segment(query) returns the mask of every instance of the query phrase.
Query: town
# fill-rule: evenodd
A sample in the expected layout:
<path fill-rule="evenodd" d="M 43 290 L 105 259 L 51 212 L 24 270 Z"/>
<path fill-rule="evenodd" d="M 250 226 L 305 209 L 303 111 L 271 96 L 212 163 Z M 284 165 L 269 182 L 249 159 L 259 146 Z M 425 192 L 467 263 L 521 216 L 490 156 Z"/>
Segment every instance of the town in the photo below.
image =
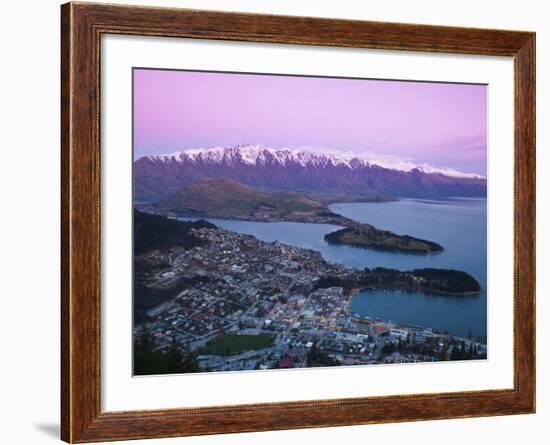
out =
<path fill-rule="evenodd" d="M 140 260 L 150 265 L 140 278 L 148 288 L 173 292 L 173 296 L 146 311 L 146 317 L 134 326 L 135 339 L 145 334 L 152 336 L 159 351 L 168 350 L 174 342 L 183 350 L 194 351 L 201 372 L 391 363 L 402 363 L 487 358 L 486 339 L 458 337 L 448 332 L 438 332 L 427 327 L 405 325 L 350 312 L 349 303 L 358 289 L 340 285 L 322 285 L 330 277 L 338 277 L 339 282 L 358 283 L 363 272 L 356 269 L 325 261 L 319 252 L 276 242 L 264 242 L 253 237 L 218 228 L 205 227 L 193 230 L 193 235 L 201 241 L 200 245 L 190 248 L 155 249 L 141 255 Z M 423 278 L 413 277 L 416 282 Z"/>

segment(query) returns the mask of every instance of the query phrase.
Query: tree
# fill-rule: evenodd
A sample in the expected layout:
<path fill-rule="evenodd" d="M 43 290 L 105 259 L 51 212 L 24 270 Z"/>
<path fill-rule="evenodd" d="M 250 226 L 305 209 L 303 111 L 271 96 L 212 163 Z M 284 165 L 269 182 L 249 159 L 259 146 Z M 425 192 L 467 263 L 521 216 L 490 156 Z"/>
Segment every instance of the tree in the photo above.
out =
<path fill-rule="evenodd" d="M 407 352 L 408 350 L 407 345 L 408 344 L 400 339 L 398 341 L 397 347 L 397 351 L 402 354 Z"/>
<path fill-rule="evenodd" d="M 188 342 L 183 354 L 174 336 L 166 352 L 162 352 L 158 348 L 155 340 L 146 327 L 134 344 L 134 375 L 141 375 L 180 373 L 200 372 L 201 370 L 197 359 L 197 355 L 195 351 L 191 351 Z"/>
<path fill-rule="evenodd" d="M 329 356 L 321 351 L 319 351 L 315 342 L 314 341 L 306 356 L 306 363 L 307 367 L 324 366 L 338 366 L 339 362 Z"/>
<path fill-rule="evenodd" d="M 172 340 L 169 349 L 165 352 L 166 370 L 167 373 L 172 373 L 183 372 L 183 356 L 180 350 L 175 337 L 172 337 Z"/>
<path fill-rule="evenodd" d="M 317 358 L 317 349 L 316 344 L 314 341 L 306 356 L 306 363 L 308 367 L 315 366 Z"/>
<path fill-rule="evenodd" d="M 450 360 L 461 360 L 462 358 L 462 352 L 459 347 L 460 346 L 456 345 L 452 347 L 452 350 L 450 356 Z"/>
<path fill-rule="evenodd" d="M 163 354 L 156 350 L 156 342 L 150 333 L 149 329 L 146 326 L 143 330 L 140 336 L 134 344 L 134 374 L 139 375 L 143 375 L 163 373 L 164 371 Z"/>
<path fill-rule="evenodd" d="M 448 346 L 446 345 L 442 347 L 437 356 L 437 359 L 441 361 L 445 361 L 449 359 L 448 354 Z"/>
<path fill-rule="evenodd" d="M 189 342 L 186 342 L 185 355 L 183 359 L 183 366 L 182 364 L 183 371 L 188 373 L 195 372 L 200 372 L 201 370 L 197 358 L 197 352 L 190 349 Z"/>
<path fill-rule="evenodd" d="M 471 352 L 468 352 L 465 345 L 464 341 L 461 341 L 460 343 L 454 346 L 451 353 L 450 360 L 467 360 L 472 358 L 472 356 Z"/>

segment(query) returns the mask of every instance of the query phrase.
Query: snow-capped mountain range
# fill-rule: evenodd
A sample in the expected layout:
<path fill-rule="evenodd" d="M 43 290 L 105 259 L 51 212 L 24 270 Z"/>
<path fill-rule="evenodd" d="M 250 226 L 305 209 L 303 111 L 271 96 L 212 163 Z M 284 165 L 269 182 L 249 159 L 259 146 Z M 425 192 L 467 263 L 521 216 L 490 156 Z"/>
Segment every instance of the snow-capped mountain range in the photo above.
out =
<path fill-rule="evenodd" d="M 383 167 L 397 170 L 410 171 L 416 168 L 427 173 L 440 173 L 448 176 L 474 178 L 484 178 L 476 173 L 465 173 L 451 169 L 434 167 L 427 164 L 414 165 L 414 163 L 405 161 L 397 162 L 373 160 L 367 155 L 360 156 L 354 155 L 339 155 L 288 149 L 276 149 L 259 145 L 250 145 L 245 144 L 232 147 L 220 147 L 191 149 L 147 157 L 152 160 L 161 160 L 165 162 L 182 161 L 186 159 L 202 162 L 218 163 L 223 162 L 235 164 L 241 162 L 249 165 L 264 164 L 275 160 L 282 164 L 290 164 L 294 163 L 302 166 L 343 165 L 352 169 L 357 168 L 376 165 Z"/>
<path fill-rule="evenodd" d="M 266 189 L 342 193 L 381 194 L 395 196 L 486 196 L 486 179 L 478 175 L 463 173 L 449 169 L 441 169 L 426 165 L 418 166 L 410 162 L 396 164 L 380 162 L 365 157 L 327 154 L 301 150 L 277 149 L 255 145 L 238 145 L 233 147 L 218 147 L 206 149 L 189 149 L 169 154 L 142 157 L 134 162 L 134 186 L 136 200 L 156 200 L 175 192 L 182 187 L 200 180 L 228 177 L 253 187 Z"/>

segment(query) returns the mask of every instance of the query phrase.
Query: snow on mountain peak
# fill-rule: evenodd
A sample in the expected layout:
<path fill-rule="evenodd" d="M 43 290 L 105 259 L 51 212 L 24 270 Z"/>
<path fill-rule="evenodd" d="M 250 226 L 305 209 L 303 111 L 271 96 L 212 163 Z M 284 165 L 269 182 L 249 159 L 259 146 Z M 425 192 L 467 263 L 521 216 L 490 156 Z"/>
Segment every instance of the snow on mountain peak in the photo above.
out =
<path fill-rule="evenodd" d="M 377 160 L 375 156 L 352 154 L 323 153 L 290 148 L 277 149 L 256 144 L 241 144 L 231 147 L 193 148 L 166 154 L 147 156 L 151 161 L 157 160 L 165 163 L 191 161 L 211 164 L 222 163 L 233 165 L 241 164 L 252 165 L 263 165 L 269 162 L 273 162 L 285 165 L 297 164 L 303 167 L 311 166 L 316 167 L 344 167 L 352 170 L 365 167 L 381 168 L 409 172 L 414 170 L 428 174 L 440 174 L 453 177 L 483 179 L 481 175 L 461 172 L 448 168 L 437 168 L 426 163 L 416 164 L 407 160 Z"/>

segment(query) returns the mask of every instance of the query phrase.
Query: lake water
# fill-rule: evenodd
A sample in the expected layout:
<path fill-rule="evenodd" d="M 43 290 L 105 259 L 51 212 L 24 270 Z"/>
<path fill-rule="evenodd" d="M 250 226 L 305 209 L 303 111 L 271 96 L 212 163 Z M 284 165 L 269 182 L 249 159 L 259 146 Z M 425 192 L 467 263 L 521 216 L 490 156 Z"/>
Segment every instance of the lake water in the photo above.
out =
<path fill-rule="evenodd" d="M 465 271 L 474 276 L 485 291 L 487 284 L 486 199 L 452 199 L 441 201 L 403 199 L 398 201 L 382 203 L 341 203 L 330 205 L 331 210 L 344 216 L 401 234 L 406 234 L 436 242 L 443 246 L 444 252 L 432 255 L 423 255 L 388 252 L 337 245 L 330 245 L 324 241 L 324 235 L 339 228 L 332 225 L 285 222 L 270 223 L 209 219 L 212 223 L 236 232 L 250 234 L 264 241 L 277 241 L 320 251 L 324 259 L 359 268 L 379 266 L 404 270 L 427 267 L 456 269 Z M 362 291 L 355 295 L 351 303 L 351 310 L 361 315 L 374 317 L 452 332 L 458 335 L 486 336 L 487 316 L 486 304 L 487 300 L 486 291 L 474 296 L 454 297 L 392 291 Z"/>

